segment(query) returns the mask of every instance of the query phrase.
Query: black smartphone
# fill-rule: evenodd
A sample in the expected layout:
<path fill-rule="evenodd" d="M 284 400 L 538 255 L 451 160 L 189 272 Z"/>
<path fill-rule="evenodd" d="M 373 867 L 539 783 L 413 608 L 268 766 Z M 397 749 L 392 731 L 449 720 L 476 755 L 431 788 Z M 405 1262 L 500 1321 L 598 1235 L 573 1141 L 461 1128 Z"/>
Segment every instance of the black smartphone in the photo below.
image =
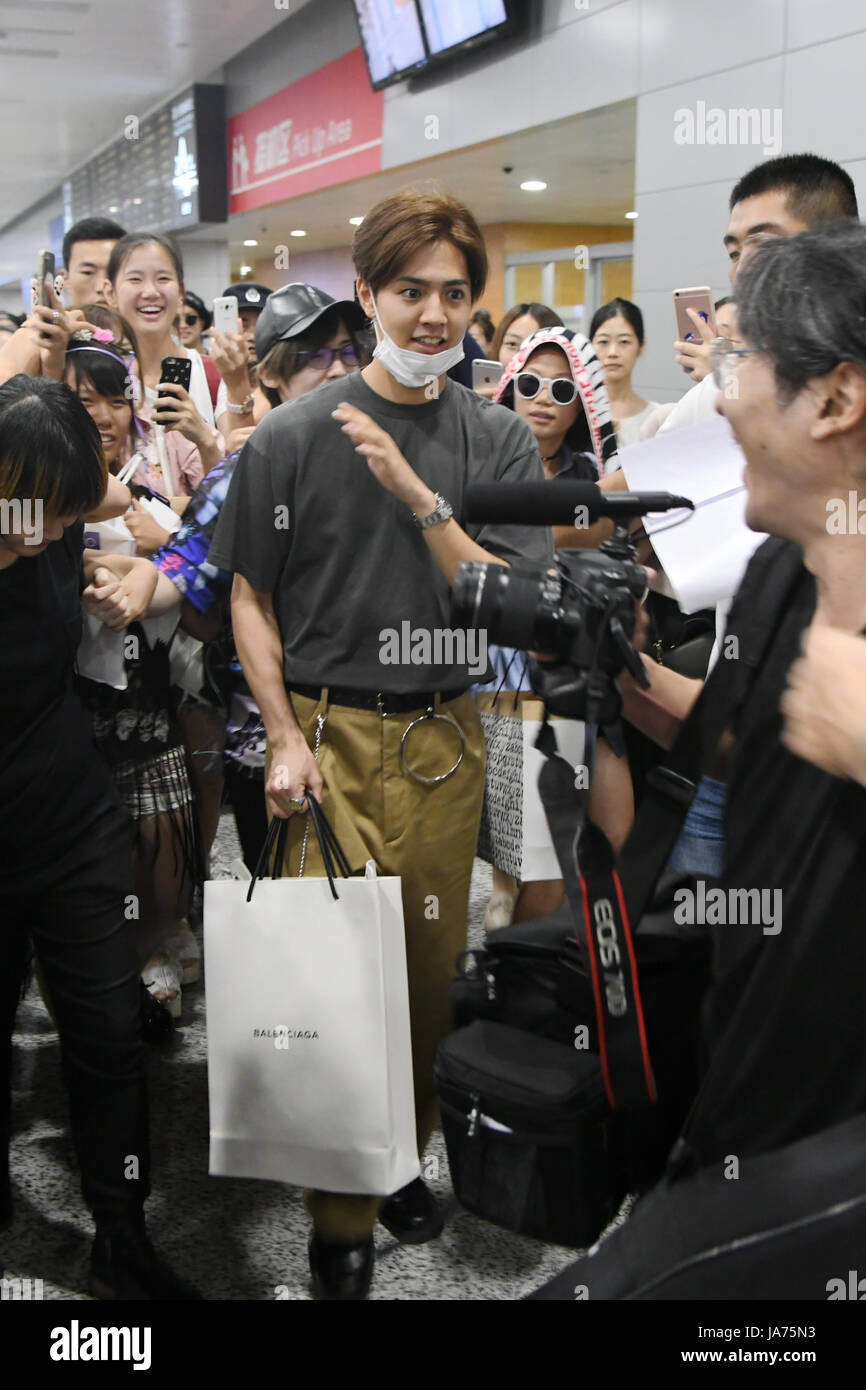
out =
<path fill-rule="evenodd" d="M 161 360 L 160 386 L 164 383 L 180 384 L 188 393 L 191 379 L 192 362 L 190 358 L 170 356 Z M 172 394 L 161 397 L 158 395 L 155 405 L 155 418 L 159 423 L 160 417 L 160 404 L 164 407 L 177 405 L 177 399 Z"/>
<path fill-rule="evenodd" d="M 181 385 L 188 393 L 191 380 L 192 361 L 189 357 L 163 357 L 161 365 L 160 383 L 164 382 Z"/>
<path fill-rule="evenodd" d="M 38 267 L 36 279 L 37 303 L 50 308 L 47 286 L 53 291 L 55 280 L 55 257 L 53 253 L 45 250 L 40 250 L 38 260 Z"/>

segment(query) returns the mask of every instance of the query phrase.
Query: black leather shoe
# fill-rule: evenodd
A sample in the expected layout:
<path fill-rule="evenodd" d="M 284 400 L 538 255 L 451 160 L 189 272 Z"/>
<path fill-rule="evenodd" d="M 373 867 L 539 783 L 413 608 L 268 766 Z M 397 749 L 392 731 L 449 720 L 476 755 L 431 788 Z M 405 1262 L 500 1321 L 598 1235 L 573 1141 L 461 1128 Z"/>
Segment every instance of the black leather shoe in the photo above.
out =
<path fill-rule="evenodd" d="M 171 1042 L 173 1037 L 174 1021 L 171 1015 L 161 1002 L 151 995 L 144 983 L 140 979 L 140 1017 L 141 1037 L 148 1043 L 155 1046 L 160 1046 Z"/>
<path fill-rule="evenodd" d="M 369 1292 L 374 1268 L 374 1243 L 372 1238 L 354 1243 L 327 1243 L 314 1233 L 309 1242 L 309 1259 L 314 1297 L 323 1300 L 364 1300 Z"/>
<path fill-rule="evenodd" d="M 380 1210 L 379 1219 L 389 1232 L 403 1243 L 419 1244 L 438 1237 L 444 1229 L 444 1220 L 436 1200 L 424 1183 L 423 1179 L 419 1177 L 386 1200 Z"/>
<path fill-rule="evenodd" d="M 96 1297 L 113 1300 L 201 1300 L 202 1296 L 194 1287 L 176 1275 L 157 1254 L 144 1232 L 143 1223 L 138 1229 L 129 1221 L 110 1229 L 98 1226 L 91 1253 L 91 1288 Z"/>

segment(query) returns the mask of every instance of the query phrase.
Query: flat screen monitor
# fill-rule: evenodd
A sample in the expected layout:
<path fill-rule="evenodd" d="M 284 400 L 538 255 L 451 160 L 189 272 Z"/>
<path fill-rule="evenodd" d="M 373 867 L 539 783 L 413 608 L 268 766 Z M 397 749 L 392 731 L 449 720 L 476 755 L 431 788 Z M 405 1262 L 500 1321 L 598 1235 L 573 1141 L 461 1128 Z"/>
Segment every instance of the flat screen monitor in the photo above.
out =
<path fill-rule="evenodd" d="M 372 86 L 377 89 L 407 76 L 427 62 L 427 53 L 415 0 L 354 0 L 365 55 Z"/>
<path fill-rule="evenodd" d="M 418 0 L 424 24 L 427 44 L 431 56 L 436 56 L 474 39 L 485 36 L 507 24 L 509 20 L 505 0 Z"/>

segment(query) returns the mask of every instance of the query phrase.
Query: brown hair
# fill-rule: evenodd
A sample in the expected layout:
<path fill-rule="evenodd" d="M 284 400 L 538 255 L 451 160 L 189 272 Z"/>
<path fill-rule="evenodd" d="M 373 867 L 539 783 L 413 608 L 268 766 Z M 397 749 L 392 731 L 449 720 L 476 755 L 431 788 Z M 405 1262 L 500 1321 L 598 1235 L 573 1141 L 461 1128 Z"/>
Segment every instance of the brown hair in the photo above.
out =
<path fill-rule="evenodd" d="M 537 302 L 516 304 L 505 314 L 497 326 L 492 342 L 489 349 L 492 360 L 498 360 L 500 351 L 504 337 L 511 325 L 517 318 L 527 315 L 535 319 L 540 328 L 565 327 L 558 314 L 547 306 Z"/>
<path fill-rule="evenodd" d="M 352 245 L 353 262 L 358 273 L 375 292 L 398 275 L 405 263 L 422 247 L 445 241 L 454 245 L 465 257 L 473 302 L 483 293 L 488 277 L 488 258 L 481 229 L 470 210 L 450 194 L 414 189 L 407 189 L 382 199 L 372 210 L 354 234 Z"/>

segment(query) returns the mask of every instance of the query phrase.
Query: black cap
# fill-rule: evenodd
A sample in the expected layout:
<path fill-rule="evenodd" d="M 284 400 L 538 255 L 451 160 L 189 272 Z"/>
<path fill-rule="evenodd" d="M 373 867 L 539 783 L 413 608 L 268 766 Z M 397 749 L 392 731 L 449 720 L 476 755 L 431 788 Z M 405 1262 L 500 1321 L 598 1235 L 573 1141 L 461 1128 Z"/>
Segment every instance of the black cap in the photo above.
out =
<path fill-rule="evenodd" d="M 255 333 L 256 354 L 260 362 L 275 343 L 297 336 L 312 326 L 323 314 L 336 309 L 349 331 L 362 329 L 366 324 L 368 318 L 358 303 L 347 300 L 337 301 L 320 289 L 302 282 L 287 285 L 272 293 L 256 324 Z"/>
<path fill-rule="evenodd" d="M 224 297 L 235 297 L 239 309 L 252 309 L 261 311 L 272 292 L 267 286 L 253 282 L 241 282 L 230 285 L 224 292 Z"/>
<path fill-rule="evenodd" d="M 184 304 L 189 307 L 203 320 L 204 327 L 205 331 L 211 327 L 213 319 L 212 313 L 208 310 L 204 302 L 198 295 L 191 291 L 186 291 L 184 298 Z"/>

